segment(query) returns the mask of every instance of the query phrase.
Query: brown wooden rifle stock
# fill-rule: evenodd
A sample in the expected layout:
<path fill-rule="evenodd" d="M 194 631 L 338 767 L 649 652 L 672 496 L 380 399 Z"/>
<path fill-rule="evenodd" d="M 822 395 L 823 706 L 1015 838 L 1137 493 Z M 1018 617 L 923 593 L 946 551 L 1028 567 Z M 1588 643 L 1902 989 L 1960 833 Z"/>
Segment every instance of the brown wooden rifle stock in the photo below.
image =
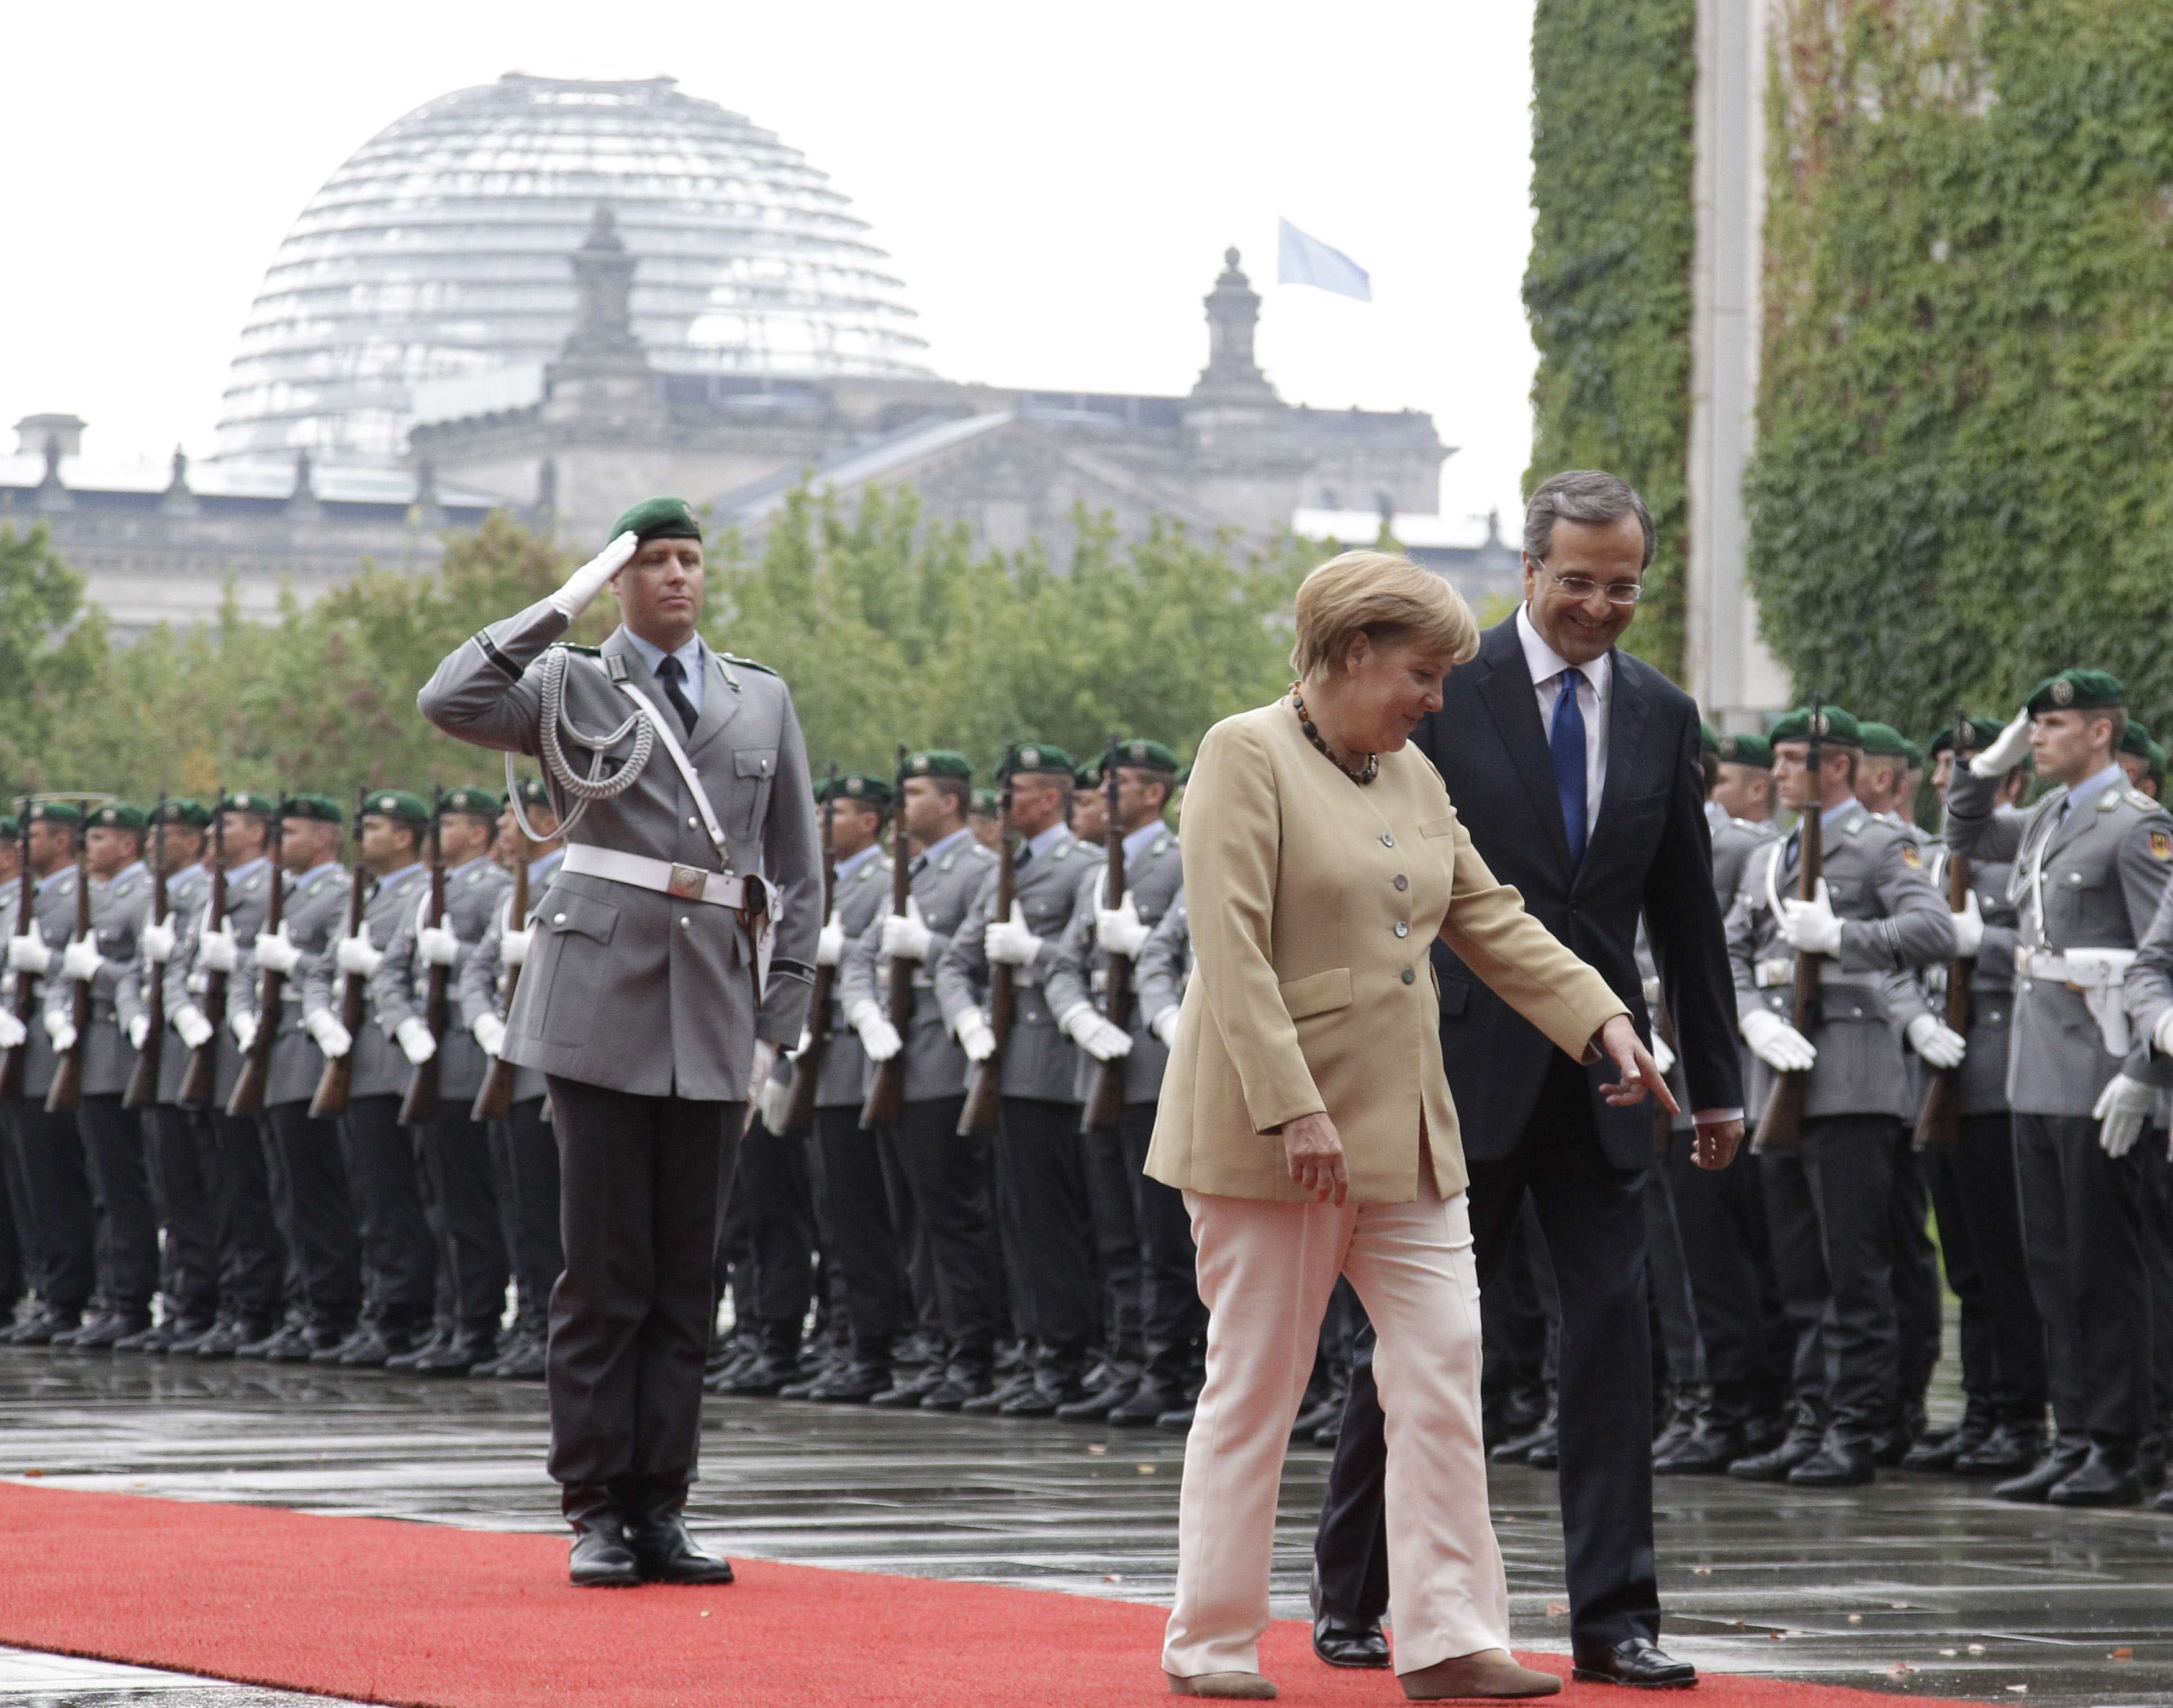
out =
<path fill-rule="evenodd" d="M 84 1055 L 92 1021 L 94 993 L 91 981 L 74 981 L 70 1017 L 76 1037 L 67 1050 L 57 1053 L 55 1075 L 44 1106 L 48 1114 L 77 1111 L 81 1103 Z M 92 913 L 87 830 L 77 829 L 75 919 L 72 940 L 82 940 L 92 935 Z"/>
<path fill-rule="evenodd" d="M 146 1022 L 144 1043 L 137 1053 L 122 1101 L 122 1108 L 132 1110 L 154 1106 L 163 1059 L 164 1036 L 166 1025 L 164 995 L 165 964 L 152 962 L 144 957 L 143 1011 Z M 153 893 L 149 919 L 154 924 L 164 924 L 169 904 L 166 860 L 166 798 L 162 793 L 154 812 Z"/>
<path fill-rule="evenodd" d="M 359 974 L 341 973 L 341 1021 L 351 1041 L 348 1052 L 336 1059 L 327 1058 L 309 1110 L 311 1119 L 333 1119 L 345 1113 L 350 1098 L 355 1045 L 364 1018 L 365 982 Z M 346 935 L 351 938 L 359 934 L 364 921 L 369 879 L 360 847 L 362 811 L 367 791 L 358 789 L 354 823 L 356 842 L 352 870 Z"/>
<path fill-rule="evenodd" d="M 1106 794 L 1105 848 L 1107 851 L 1105 904 L 1110 910 L 1120 907 L 1127 891 L 1124 853 L 1125 832 L 1119 811 L 1120 789 L 1118 770 L 1116 740 L 1112 737 L 1104 762 L 1103 784 Z M 1081 1113 L 1081 1133 L 1108 1129 L 1119 1125 L 1124 1101 L 1126 1061 L 1123 1059 L 1096 1064 L 1094 1080 Z M 1133 1015 L 1132 956 L 1108 954 L 1104 977 L 1107 1019 L 1119 1029 L 1129 1030 Z"/>
<path fill-rule="evenodd" d="M 176 1098 L 184 1106 L 201 1107 L 210 1103 L 214 1091 L 218 1037 L 225 1021 L 228 974 L 208 970 L 200 1010 L 212 1029 L 209 1037 L 191 1051 Z M 220 786 L 211 824 L 211 881 L 207 917 L 207 929 L 217 929 L 225 923 L 228 902 L 228 883 L 224 847 L 224 789 Z"/>
<path fill-rule="evenodd" d="M 257 1025 L 226 1110 L 230 1116 L 256 1114 L 264 1108 L 272 1053 L 277 1037 L 283 999 L 285 974 L 262 967 L 257 983 Z M 275 819 L 270 835 L 269 892 L 263 929 L 267 935 L 278 935 L 283 924 L 285 876 L 280 844 L 283 822 Z"/>
<path fill-rule="evenodd" d="M 1807 902 L 1814 899 L 1823 867 L 1822 705 L 1814 698 L 1811 710 L 1806 760 L 1805 800 L 1799 817 L 1800 856 L 1798 897 Z M 1799 1150 L 1809 1080 L 1808 1071 L 1777 1073 L 1757 1129 L 1757 1149 L 1782 1154 Z M 1791 1026 L 1806 1039 L 1811 1038 L 1820 1020 L 1820 956 L 1798 951 L 1794 956 Z"/>
<path fill-rule="evenodd" d="M 818 964 L 813 979 L 807 1022 L 808 1044 L 793 1064 L 793 1075 L 780 1136 L 797 1137 L 812 1129 L 817 1086 L 830 1040 L 830 1013 L 837 978 L 837 967 Z M 832 811 L 837 775 L 835 763 L 830 765 L 823 793 L 820 828 L 825 882 L 825 928 L 836 918 L 836 862 Z"/>
<path fill-rule="evenodd" d="M 507 1118 L 510 1113 L 517 1069 L 500 1055 L 491 1059 L 471 1109 L 471 1119 L 479 1122 Z M 515 932 L 525 929 L 531 904 L 529 869 L 535 849 L 515 823 L 516 858 L 509 904 L 508 926 Z M 509 1015 L 522 969 L 516 966 L 505 968 L 505 998 Z"/>
<path fill-rule="evenodd" d="M 450 968 L 433 963 L 427 973 L 423 1017 L 433 1040 L 439 1046 L 427 1060 L 414 1069 L 397 1118 L 402 1125 L 412 1126 L 429 1123 L 438 1113 L 442 1081 L 442 1047 L 447 1026 L 448 988 Z M 426 917 L 432 926 L 442 926 L 445 917 L 445 870 L 442 847 L 443 789 L 434 789 L 430 840 L 430 886 Z M 416 953 L 421 954 L 418 927 Z"/>
<path fill-rule="evenodd" d="M 902 1115 L 905 1070 L 903 1047 L 888 1061 L 877 1064 L 859 1121 L 862 1129 L 894 1126 Z M 893 872 L 891 915 L 903 918 L 910 911 L 910 848 L 907 832 L 903 796 L 907 772 L 906 749 L 901 744 L 897 750 L 893 803 L 896 814 L 892 839 Z M 909 1036 L 914 1005 L 912 982 L 913 962 L 892 956 L 888 967 L 888 1017 L 903 1041 Z"/>
<path fill-rule="evenodd" d="M 13 935 L 27 936 L 35 930 L 35 879 L 28 857 L 30 796 L 18 799 L 18 817 L 19 843 L 18 912 Z M 0 1064 L 0 1096 L 23 1096 L 27 1041 L 8 1050 Z M 25 1032 L 36 1021 L 35 996 L 31 975 L 19 971 L 14 974 L 13 1016 Z"/>
<path fill-rule="evenodd" d="M 1015 1014 L 1016 967 L 1000 962 L 991 967 L 988 1019 L 995 1045 L 988 1059 L 975 1065 L 957 1130 L 959 1136 L 992 1133 L 997 1129 L 1000 1105 L 1004 1059 Z M 1000 800 L 999 819 L 999 866 L 990 921 L 1009 920 L 1016 899 L 1016 853 L 1012 820 L 1013 800 L 1011 782 L 1006 776 Z"/>
<path fill-rule="evenodd" d="M 1961 1068 L 1934 1070 L 1928 1075 L 1915 1128 L 1914 1145 L 1919 1150 L 1958 1143 L 1961 1113 Z M 1946 967 L 1945 1025 L 1965 1039 L 1974 1020 L 1972 983 L 1976 959 L 1955 958 Z M 1971 891 L 1972 873 L 1967 859 L 1949 848 L 1947 857 L 1947 897 L 1949 912 L 1958 915 L 1965 910 Z M 1972 727 L 1965 712 L 1957 716 L 1956 739 L 1951 765 L 1956 768 L 1965 763 L 1973 751 L 1965 740 Z"/>

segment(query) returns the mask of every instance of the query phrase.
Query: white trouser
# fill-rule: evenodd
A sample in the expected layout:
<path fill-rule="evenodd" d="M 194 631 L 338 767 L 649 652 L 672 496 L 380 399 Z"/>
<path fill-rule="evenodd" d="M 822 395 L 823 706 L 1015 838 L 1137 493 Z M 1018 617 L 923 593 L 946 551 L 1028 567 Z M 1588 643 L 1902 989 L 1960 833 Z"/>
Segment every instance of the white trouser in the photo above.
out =
<path fill-rule="evenodd" d="M 1201 1297 L 1210 1310 L 1205 1380 L 1187 1443 L 1180 1505 L 1178 1575 L 1162 1660 L 1171 1675 L 1258 1670 L 1258 1641 L 1270 1622 L 1270 1579 L 1278 1495 L 1290 1432 L 1312 1371 L 1320 1325 L 1338 1274 L 1348 1275 L 1378 1335 L 1373 1367 L 1387 1422 L 1386 1520 L 1395 1669 L 1404 1673 L 1509 1642 L 1506 1575 L 1489 1514 L 1480 1410 L 1481 1338 L 1475 1259 L 1464 1193 L 1443 1202 L 1422 1166 L 1420 1202 L 1390 1204 L 1283 1204 L 1187 1192 Z"/>

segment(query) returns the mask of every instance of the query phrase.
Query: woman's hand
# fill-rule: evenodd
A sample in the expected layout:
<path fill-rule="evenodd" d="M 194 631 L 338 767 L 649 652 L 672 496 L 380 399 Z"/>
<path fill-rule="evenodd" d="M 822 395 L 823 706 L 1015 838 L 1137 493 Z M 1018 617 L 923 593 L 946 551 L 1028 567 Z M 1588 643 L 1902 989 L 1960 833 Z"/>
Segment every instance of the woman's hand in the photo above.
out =
<path fill-rule="evenodd" d="M 1617 1015 L 1604 1023 L 1595 1037 L 1600 1049 L 1615 1063 L 1620 1075 L 1619 1081 L 1604 1087 L 1605 1100 L 1612 1106 L 1627 1106 L 1641 1102 L 1649 1090 L 1672 1115 L 1680 1110 L 1655 1060 L 1640 1040 L 1627 1015 Z"/>
<path fill-rule="evenodd" d="M 1335 1124 L 1326 1113 L 1308 1114 L 1286 1123 L 1281 1131 L 1290 1177 L 1318 1202 L 1332 1202 L 1340 1207 L 1347 1200 L 1348 1183 L 1344 1148 Z"/>

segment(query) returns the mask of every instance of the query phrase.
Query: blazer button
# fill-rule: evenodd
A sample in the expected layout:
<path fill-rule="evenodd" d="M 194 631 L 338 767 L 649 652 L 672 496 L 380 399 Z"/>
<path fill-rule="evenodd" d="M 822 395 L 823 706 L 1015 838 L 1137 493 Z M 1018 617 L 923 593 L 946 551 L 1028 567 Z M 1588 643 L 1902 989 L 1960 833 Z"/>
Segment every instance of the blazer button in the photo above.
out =
<path fill-rule="evenodd" d="M 1410 931 L 1409 922 L 1397 920 L 1393 927 L 1394 935 L 1399 939 L 1408 937 Z"/>
<path fill-rule="evenodd" d="M 1401 982 L 1406 985 L 1410 985 L 1415 983 L 1415 974 L 1414 969 L 1406 967 L 1402 970 L 1400 976 Z"/>
<path fill-rule="evenodd" d="M 698 822 L 695 816 L 690 816 L 687 820 L 687 827 L 691 829 L 698 827 Z"/>
<path fill-rule="evenodd" d="M 1393 848 L 1395 844 L 1393 834 L 1387 832 L 1383 832 L 1380 839 L 1384 847 Z"/>
<path fill-rule="evenodd" d="M 1397 874 L 1393 881 L 1394 887 L 1399 892 L 1405 892 L 1410 887 L 1406 875 Z"/>
<path fill-rule="evenodd" d="M 691 919 L 687 916 L 682 916 L 678 922 L 682 930 L 691 930 Z"/>

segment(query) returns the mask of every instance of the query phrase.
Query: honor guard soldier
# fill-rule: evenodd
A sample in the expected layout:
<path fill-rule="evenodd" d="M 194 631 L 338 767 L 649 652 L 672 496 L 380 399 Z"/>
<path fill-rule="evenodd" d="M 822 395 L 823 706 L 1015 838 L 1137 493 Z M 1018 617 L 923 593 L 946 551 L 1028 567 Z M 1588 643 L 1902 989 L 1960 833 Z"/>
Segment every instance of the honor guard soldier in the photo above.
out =
<path fill-rule="evenodd" d="M 993 852 L 997 849 L 1000 830 L 1000 798 L 995 791 L 981 788 L 973 791 L 967 818 L 973 837 L 981 845 Z"/>
<path fill-rule="evenodd" d="M 345 1107 L 334 1116 L 342 1124 L 359 1231 L 364 1306 L 357 1330 L 337 1349 L 312 1355 L 312 1361 L 353 1368 L 384 1368 L 393 1358 L 413 1356 L 430 1344 L 439 1264 L 413 1141 L 398 1114 L 413 1070 L 375 1014 L 371 983 L 402 925 L 427 903 L 430 878 L 419 853 L 431 820 L 429 805 L 411 791 L 382 788 L 364 795 L 358 814 L 355 881 L 366 883 L 361 923 L 351 935 L 342 929 L 328 960 L 304 962 L 303 1023 L 328 1061 L 352 1057 Z"/>
<path fill-rule="evenodd" d="M 2163 770 L 2162 760 L 2154 761 L 2154 754 L 2162 752 L 2144 723 L 2131 716 L 2122 735 L 2116 758 L 2127 779 L 2128 785 L 2158 799 L 2156 792 L 2149 786 L 2154 768 Z"/>
<path fill-rule="evenodd" d="M 899 1382 L 872 1399 L 878 1407 L 954 1410 L 992 1392 L 995 1344 L 1006 1326 L 1005 1276 L 991 1199 L 989 1143 L 959 1130 L 968 1063 L 938 1003 L 934 973 L 999 859 L 966 825 L 973 772 L 964 755 L 937 749 L 909 754 L 897 806 L 911 845 L 907 912 L 886 911 L 844 946 L 840 989 L 844 1014 L 867 1058 L 864 1089 L 872 1086 L 882 1063 L 903 1057 L 903 1109 L 896 1126 L 872 1135 L 888 1148 L 935 1277 L 936 1312 L 944 1345 L 915 1379 Z M 889 1018 L 888 995 L 893 963 L 909 966 L 910 1018 L 902 1034 Z"/>
<path fill-rule="evenodd" d="M 1808 1074 L 1800 1151 L 1767 1150 L 1760 1158 L 1783 1303 L 1798 1332 L 1798 1423 L 1780 1447 L 1730 1466 L 1730 1475 L 1813 1486 L 1853 1486 L 1873 1480 L 1874 1436 L 1892 1425 L 1897 1403 L 1898 1323 L 1894 1296 L 1893 1179 L 1916 1103 L 1896 1034 L 1906 1014 L 1909 1043 L 1922 1053 L 1960 1058 L 1961 1043 L 1926 1012 L 1910 971 L 1953 954 L 1951 919 L 1908 832 L 1868 812 L 1852 792 L 1861 733 L 1852 714 L 1833 707 L 1784 715 L 1771 731 L 1780 804 L 1800 810 L 1815 790 L 1821 800 L 1825 873 L 1813 900 L 1790 899 L 1802 849 L 1799 832 L 1752 856 L 1727 926 L 1742 1034 L 1761 1065 L 1750 1107 L 1764 1107 L 1775 1073 Z M 1789 1022 L 1795 955 L 1820 956 L 1820 1022 L 1808 1039 Z M 1814 717 L 1822 755 L 1820 777 L 1808 777 Z"/>
<path fill-rule="evenodd" d="M 175 1009 L 164 999 L 169 970 L 192 934 L 207 898 L 211 875 L 204 859 L 210 810 L 191 798 L 168 798 L 151 811 L 146 832 L 148 861 L 165 873 L 165 912 L 161 918 L 145 917 L 139 951 L 122 973 L 120 999 L 128 1019 L 130 1042 L 139 1052 L 148 1046 L 152 988 L 158 986 L 162 1029 L 154 1103 L 142 1111 L 150 1176 L 163 1231 L 162 1318 L 154 1328 L 116 1343 L 116 1350 L 163 1353 L 213 1331 L 221 1312 L 217 1180 L 209 1161 L 212 1142 L 203 1110 L 182 1107 L 178 1097 L 191 1053 L 175 1028 Z"/>
<path fill-rule="evenodd" d="M 89 887 L 90 932 L 71 940 L 46 987 L 45 1026 L 57 1052 L 77 1051 L 80 1072 L 80 1102 L 73 1113 L 103 1219 L 98 1244 L 99 1295 L 103 1308 L 76 1331 L 56 1337 L 54 1344 L 86 1350 L 106 1350 L 152 1328 L 152 1304 L 159 1280 L 158 1220 L 145 1158 L 143 1126 L 137 1112 L 121 1107 L 137 1054 L 125 1026 L 132 1016 L 121 1004 L 124 989 L 130 988 L 151 898 L 151 877 L 141 858 L 145 814 L 137 807 L 113 801 L 90 810 L 84 832 Z M 79 1038 L 75 1032 L 76 993 L 86 983 L 90 988 L 89 1026 Z"/>
<path fill-rule="evenodd" d="M 507 1064 L 512 1076 L 504 1136 L 506 1176 L 510 1182 L 516 1314 L 512 1334 L 496 1358 L 477 1366 L 469 1373 L 503 1380 L 542 1381 L 546 1374 L 549 1296 L 563 1264 L 560 1231 L 560 1178 L 555 1135 L 547 1117 L 547 1086 L 540 1070 Z M 532 920 L 546 903 L 549 886 L 563 862 L 564 846 L 547 791 L 539 778 L 529 777 L 510 794 L 499 827 L 500 854 L 506 863 L 526 862 L 528 907 L 518 926 L 511 919 L 515 892 L 510 885 L 494 924 L 461 962 L 457 1003 L 462 1023 L 493 1064 L 500 1059 L 510 990 L 532 940 Z"/>
<path fill-rule="evenodd" d="M 580 1584 L 730 1581 L 730 1565 L 693 1545 L 682 1512 L 696 1472 L 704 1365 L 712 1325 L 718 1196 L 752 1089 L 767 1080 L 776 1048 L 797 1041 L 806 1016 L 822 919 L 822 871 L 805 745 L 788 690 L 768 667 L 712 650 L 698 634 L 704 581 L 700 526 L 683 500 L 659 498 L 625 512 L 609 546 L 546 600 L 492 625 L 447 657 L 419 697 L 424 716 L 460 740 L 540 757 L 569 843 L 508 1018 L 503 1058 L 546 1072 L 562 1157 L 565 1266 L 553 1295 L 549 1343 L 550 1469 L 575 1532 L 572 1576 Z M 613 585 L 623 624 L 595 651 L 554 644 L 607 583 Z"/>
<path fill-rule="evenodd" d="M 17 1325 L 17 1312 L 39 1285 L 40 1263 L 34 1247 L 27 1192 L 13 1129 L 13 1099 L 0 1100 L 0 1344 Z M 11 922 L 15 917 L 23 876 L 20 821 L 9 813 L 0 816 L 0 914 Z M 0 995 L 0 1049 L 10 1048 L 14 1029 L 20 1026 L 6 997 Z M 0 985 L 11 976 L 0 970 Z"/>
<path fill-rule="evenodd" d="M 43 1345 L 79 1327 L 96 1285 L 96 1224 L 87 1161 L 73 1113 L 49 1113 L 45 1107 L 58 1064 L 52 1039 L 43 1020 L 51 987 L 62 982 L 61 961 L 74 930 L 78 876 L 75 865 L 83 813 L 67 800 L 36 800 L 24 811 L 26 876 L 33 886 L 31 929 L 16 935 L 16 918 L 10 918 L 7 967 L 15 983 L 14 1000 L 29 996 L 27 1037 L 15 1040 L 13 1024 L 4 1033 L 23 1056 L 22 1095 L 14 1107 L 14 1124 L 35 1237 L 43 1248 L 43 1284 L 38 1310 L 14 1326 L 8 1342 L 19 1345 Z"/>
<path fill-rule="evenodd" d="M 427 1001 L 434 969 L 443 969 L 448 991 L 456 983 L 461 962 L 496 924 L 510 876 L 488 857 L 504 801 L 488 788 L 461 787 L 446 792 L 438 804 L 434 859 L 443 871 L 443 913 L 429 918 L 431 885 L 423 885 L 422 904 L 403 915 L 369 985 L 375 1021 L 416 1070 L 432 1062 L 439 1080 L 436 1103 L 414 1130 L 439 1218 L 439 1262 L 452 1281 L 453 1332 L 434 1346 L 391 1360 L 388 1367 L 430 1377 L 458 1377 L 496 1357 L 510 1270 L 486 1127 L 471 1116 L 489 1059 L 468 1028 L 448 1024 L 442 1037 L 434 1031 Z"/>
<path fill-rule="evenodd" d="M 1065 935 L 1055 947 L 1045 990 L 1060 1027 L 1076 1036 L 1087 1015 L 1106 1016 L 1108 963 L 1113 954 L 1130 962 L 1134 999 L 1127 1025 L 1131 1048 L 1123 1058 L 1124 1091 L 1120 1123 L 1109 1135 L 1087 1134 L 1090 1154 L 1125 1193 L 1124 1218 L 1137 1242 L 1122 1265 L 1103 1252 L 1104 1277 L 1130 1269 L 1138 1290 L 1134 1302 L 1145 1360 L 1129 1382 L 1113 1382 L 1060 1414 L 1069 1420 L 1107 1420 L 1121 1427 L 1144 1427 L 1190 1401 L 1204 1374 L 1205 1309 L 1199 1301 L 1189 1221 L 1181 1193 L 1143 1173 L 1168 1052 L 1139 997 L 1140 959 L 1153 931 L 1182 895 L 1183 873 L 1177 836 L 1164 822 L 1178 766 L 1174 753 L 1161 742 L 1137 738 L 1116 742 L 1113 751 L 1123 842 L 1124 892 L 1117 907 L 1108 905 L 1106 868 L 1081 883 Z M 1081 1047 L 1080 1096 L 1086 1102 L 1102 1064 L 1088 1048 Z M 1097 1139 L 1110 1147 L 1106 1157 L 1094 1152 Z"/>
<path fill-rule="evenodd" d="M 1098 759 L 1081 765 L 1075 771 L 1069 822 L 1075 838 L 1091 846 L 1099 846 L 1104 839 L 1107 826 L 1107 800 L 1104 789 L 1103 761 Z"/>
<path fill-rule="evenodd" d="M 1012 1023 L 1004 1048 L 997 1150 L 1006 1257 L 1033 1353 L 1007 1393 L 969 1402 L 968 1409 L 1041 1417 L 1083 1397 L 1088 1351 L 1099 1338 L 1102 1315 L 1094 1281 L 1092 1210 L 1086 1175 L 1073 1046 L 1108 1060 L 1130 1050 L 1130 1038 L 1087 1006 L 1073 1015 L 1071 1031 L 1060 1029 L 1043 988 L 1043 949 L 1063 932 L 1085 872 L 1103 857 L 1073 838 L 1067 823 L 1075 762 L 1061 748 L 1028 740 L 1007 749 L 1000 773 L 1011 789 L 1012 827 L 1022 842 L 1014 859 L 1015 899 L 1008 919 L 994 918 L 998 874 L 989 872 L 936 970 L 936 991 L 947 1022 L 971 1062 L 989 1059 L 996 1047 L 986 1007 L 993 965 L 1011 966 L 1016 990 Z"/>
<path fill-rule="evenodd" d="M 2102 671 L 2069 668 L 2041 682 L 1998 739 L 1955 773 L 1948 797 L 1948 840 L 1970 859 L 2012 862 L 2009 893 L 2019 913 L 2007 1091 L 2014 1118 L 2025 1257 L 2046 1338 L 2056 1440 L 2034 1470 L 1995 1487 L 2002 1497 L 2068 1506 L 2134 1505 L 2142 1496 L 2138 1452 L 2154 1430 L 2147 1184 L 2139 1143 L 2158 1096 L 2149 1041 L 2132 1030 L 2122 988 L 2173 872 L 2173 815 L 2130 787 L 2115 757 L 2125 717 L 2123 684 Z M 2019 819 L 1996 812 L 2001 780 L 2027 756 L 2052 789 Z"/>

